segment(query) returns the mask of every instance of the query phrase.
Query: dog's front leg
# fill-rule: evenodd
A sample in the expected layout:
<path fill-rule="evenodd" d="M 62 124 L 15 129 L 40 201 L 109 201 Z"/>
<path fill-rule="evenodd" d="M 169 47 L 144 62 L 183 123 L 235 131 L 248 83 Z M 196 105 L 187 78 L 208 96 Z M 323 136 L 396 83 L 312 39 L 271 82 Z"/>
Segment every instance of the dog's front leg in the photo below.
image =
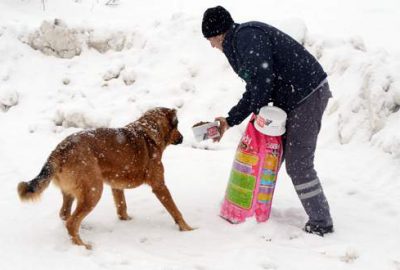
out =
<path fill-rule="evenodd" d="M 181 231 L 188 231 L 193 230 L 185 221 L 182 216 L 182 215 L 176 206 L 168 189 L 162 180 L 162 183 L 159 183 L 152 185 L 152 190 L 153 192 L 164 206 L 173 218 Z"/>
<path fill-rule="evenodd" d="M 112 192 L 114 200 L 117 210 L 117 214 L 120 220 L 131 220 L 131 218 L 127 213 L 127 209 L 126 202 L 124 194 L 124 190 L 116 189 L 112 189 Z"/>

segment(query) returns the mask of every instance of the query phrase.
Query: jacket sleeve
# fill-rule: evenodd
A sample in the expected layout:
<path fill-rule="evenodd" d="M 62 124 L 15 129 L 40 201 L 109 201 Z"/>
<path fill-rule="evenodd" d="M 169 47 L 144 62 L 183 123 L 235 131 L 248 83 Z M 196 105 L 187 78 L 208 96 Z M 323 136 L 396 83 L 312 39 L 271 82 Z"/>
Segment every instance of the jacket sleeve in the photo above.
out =
<path fill-rule="evenodd" d="M 239 124 L 252 113 L 258 113 L 259 109 L 267 104 L 271 96 L 273 76 L 273 61 L 272 57 L 271 44 L 266 34 L 261 29 L 247 28 L 243 28 L 237 33 L 237 37 L 234 46 L 236 46 L 237 54 L 239 61 L 238 75 L 246 82 L 246 89 L 238 104 L 231 109 L 228 114 L 227 121 L 229 126 L 233 126 Z"/>

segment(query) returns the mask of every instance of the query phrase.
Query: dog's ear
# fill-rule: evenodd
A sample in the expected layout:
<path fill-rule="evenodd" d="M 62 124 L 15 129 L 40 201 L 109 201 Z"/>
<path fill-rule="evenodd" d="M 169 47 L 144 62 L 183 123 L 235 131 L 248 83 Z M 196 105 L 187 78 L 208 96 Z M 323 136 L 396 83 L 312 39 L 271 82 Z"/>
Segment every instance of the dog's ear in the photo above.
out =
<path fill-rule="evenodd" d="M 142 126 L 141 129 L 144 130 L 144 131 L 148 137 L 158 145 L 161 145 L 159 144 L 163 143 L 163 139 L 160 132 L 156 129 L 153 127 L 146 126 Z"/>
<path fill-rule="evenodd" d="M 178 121 L 176 117 L 176 109 L 171 109 L 159 107 L 148 111 L 140 118 L 134 122 L 136 126 L 146 133 L 147 136 L 158 145 L 165 145 L 169 143 L 169 135 L 172 130 L 177 126 Z"/>
<path fill-rule="evenodd" d="M 152 119 L 143 123 L 142 122 L 141 128 L 151 140 L 155 142 L 158 145 L 164 143 L 163 138 L 164 131 L 162 130 L 163 126 L 159 118 L 152 115 Z"/>
<path fill-rule="evenodd" d="M 156 110 L 151 110 L 145 113 L 141 119 L 139 120 L 140 124 L 140 128 L 145 132 L 148 137 L 158 145 L 165 144 L 165 136 L 168 131 L 168 119 L 168 115 L 165 111 L 158 109 L 154 109 Z"/>
<path fill-rule="evenodd" d="M 177 114 L 177 110 L 175 109 L 171 109 L 169 115 L 169 119 L 173 127 L 176 127 L 178 123 Z"/>
<path fill-rule="evenodd" d="M 177 114 L 177 110 L 175 109 L 167 108 L 163 107 L 159 107 L 158 109 L 157 107 L 157 112 L 159 112 L 161 117 L 164 117 L 168 124 L 171 130 L 172 129 L 176 128 L 176 127 L 178 123 Z"/>

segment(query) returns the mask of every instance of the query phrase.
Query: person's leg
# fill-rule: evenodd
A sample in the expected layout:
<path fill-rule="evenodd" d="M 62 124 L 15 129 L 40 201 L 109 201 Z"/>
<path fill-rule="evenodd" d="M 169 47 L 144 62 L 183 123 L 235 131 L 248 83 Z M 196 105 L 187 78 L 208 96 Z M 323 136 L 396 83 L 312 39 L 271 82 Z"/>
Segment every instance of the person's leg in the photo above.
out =
<path fill-rule="evenodd" d="M 284 157 L 285 158 L 287 173 L 291 178 L 296 191 L 309 218 L 305 230 L 309 226 L 332 229 L 333 225 L 328 203 L 323 191 L 320 181 L 314 167 L 314 155 L 316 147 L 317 139 L 320 129 L 322 116 L 331 94 L 327 83 L 314 93 L 297 108 L 288 114 L 286 129 Z"/>

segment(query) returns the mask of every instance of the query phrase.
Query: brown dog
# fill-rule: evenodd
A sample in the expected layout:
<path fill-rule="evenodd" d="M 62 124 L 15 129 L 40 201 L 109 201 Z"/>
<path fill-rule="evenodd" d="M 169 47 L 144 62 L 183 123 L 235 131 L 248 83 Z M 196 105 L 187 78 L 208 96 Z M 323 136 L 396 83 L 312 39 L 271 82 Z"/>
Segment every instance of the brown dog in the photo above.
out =
<path fill-rule="evenodd" d="M 164 108 L 157 108 L 147 112 L 136 121 L 122 128 L 102 128 L 81 132 L 71 135 L 62 141 L 51 154 L 38 176 L 30 182 L 21 182 L 18 186 L 18 192 L 21 200 L 35 200 L 49 184 L 52 178 L 56 185 L 60 187 L 63 197 L 63 204 L 60 211 L 60 218 L 66 221 L 66 227 L 74 244 L 83 245 L 90 250 L 90 245 L 83 242 L 78 234 L 81 222 L 95 207 L 101 196 L 104 182 L 111 186 L 118 217 L 122 220 L 129 220 L 124 193 L 124 189 L 137 187 L 142 184 L 147 184 L 151 186 L 152 190 L 174 219 L 181 231 L 193 230 L 184 220 L 176 206 L 164 182 L 164 170 L 161 160 L 164 149 L 170 144 L 180 144 L 183 138 L 177 128 L 178 122 L 175 110 Z M 71 207 L 74 199 L 77 199 L 77 206 L 71 216 Z"/>

